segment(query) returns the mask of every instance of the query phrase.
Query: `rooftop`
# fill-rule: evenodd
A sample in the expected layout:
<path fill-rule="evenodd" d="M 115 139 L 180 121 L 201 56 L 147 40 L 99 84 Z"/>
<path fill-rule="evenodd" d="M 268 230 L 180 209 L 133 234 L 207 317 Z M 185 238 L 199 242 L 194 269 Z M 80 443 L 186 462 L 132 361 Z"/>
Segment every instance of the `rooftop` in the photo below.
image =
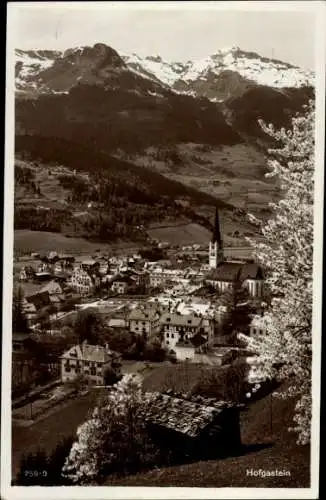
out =
<path fill-rule="evenodd" d="M 201 324 L 202 319 L 193 315 L 188 315 L 174 314 L 164 313 L 161 318 L 161 323 L 164 324 L 170 324 L 178 326 L 193 326 L 197 327 Z"/>
<path fill-rule="evenodd" d="M 63 354 L 61 358 L 68 359 L 74 358 L 81 359 L 85 361 L 91 361 L 100 362 L 104 363 L 110 360 L 110 355 L 112 352 L 102 346 L 96 345 L 91 345 L 84 343 L 83 344 L 74 346 Z"/>
<path fill-rule="evenodd" d="M 211 279 L 221 281 L 243 281 L 247 279 L 262 279 L 263 275 L 261 267 L 258 264 L 250 263 L 222 262 L 217 268 L 213 270 L 209 273 L 208 278 Z"/>
<path fill-rule="evenodd" d="M 235 406 L 227 402 L 205 399 L 199 396 L 186 398 L 170 394 L 157 393 L 149 393 L 152 403 L 149 407 L 146 413 L 146 419 L 152 423 L 168 428 L 191 437 L 196 437 L 226 409 Z"/>

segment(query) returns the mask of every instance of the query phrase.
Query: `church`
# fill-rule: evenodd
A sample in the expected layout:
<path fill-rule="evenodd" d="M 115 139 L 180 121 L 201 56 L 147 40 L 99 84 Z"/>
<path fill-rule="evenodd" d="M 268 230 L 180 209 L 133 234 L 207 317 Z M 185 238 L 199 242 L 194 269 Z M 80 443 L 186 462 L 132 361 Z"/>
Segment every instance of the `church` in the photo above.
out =
<path fill-rule="evenodd" d="M 216 209 L 214 227 L 211 239 L 209 243 L 209 266 L 211 270 L 206 279 L 206 283 L 210 284 L 222 292 L 232 288 L 236 282 L 240 282 L 248 291 L 252 297 L 262 297 L 263 293 L 263 286 L 264 278 L 262 269 L 258 264 L 238 261 L 226 260 L 224 256 L 223 245 L 220 227 L 218 210 Z"/>

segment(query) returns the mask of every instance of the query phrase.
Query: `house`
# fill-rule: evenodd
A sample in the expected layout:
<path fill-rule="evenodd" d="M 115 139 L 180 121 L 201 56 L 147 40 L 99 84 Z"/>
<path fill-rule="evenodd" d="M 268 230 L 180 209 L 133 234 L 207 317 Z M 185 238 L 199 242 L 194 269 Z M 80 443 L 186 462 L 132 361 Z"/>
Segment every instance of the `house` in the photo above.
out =
<path fill-rule="evenodd" d="M 135 309 L 131 311 L 128 317 L 129 327 L 130 332 L 136 334 L 141 335 L 145 335 L 148 337 L 155 335 L 160 331 L 160 314 L 156 308 L 147 308 L 149 307 L 141 309 Z"/>
<path fill-rule="evenodd" d="M 228 456 L 239 450 L 241 444 L 240 421 L 240 411 L 243 406 L 235 403 L 204 398 L 200 396 L 189 396 L 185 394 L 173 394 L 171 390 L 164 393 L 146 393 L 149 402 L 144 413 L 144 420 L 153 439 L 161 446 L 174 452 L 176 456 L 198 459 L 210 459 Z"/>
<path fill-rule="evenodd" d="M 128 323 L 126 319 L 117 317 L 115 318 L 110 318 L 107 322 L 108 327 L 115 329 L 122 329 L 127 328 Z"/>
<path fill-rule="evenodd" d="M 91 259 L 88 260 L 86 260 L 82 261 L 81 266 L 81 268 L 85 270 L 91 274 L 99 274 L 100 264 L 98 261 Z"/>
<path fill-rule="evenodd" d="M 78 376 L 82 375 L 91 382 L 101 385 L 104 385 L 104 375 L 106 367 L 110 366 L 112 359 L 116 358 L 116 353 L 110 350 L 106 347 L 95 345 L 90 345 L 85 342 L 82 344 L 73 346 L 61 356 L 61 379 L 63 383 L 74 379 Z"/>
<path fill-rule="evenodd" d="M 25 266 L 23 266 L 20 271 L 19 278 L 20 281 L 27 281 L 27 279 L 28 279 L 26 270 Z"/>
<path fill-rule="evenodd" d="M 125 276 L 121 274 L 120 274 L 114 278 L 111 282 L 111 289 L 114 293 L 121 294 L 125 294 L 135 289 L 137 286 L 135 278 L 130 276 Z"/>
<path fill-rule="evenodd" d="M 51 279 L 52 277 L 52 275 L 51 271 L 43 271 L 39 272 L 36 272 L 35 275 L 35 279 L 39 281 L 47 281 Z"/>
<path fill-rule="evenodd" d="M 56 281 L 52 280 L 43 287 L 40 291 L 40 293 L 47 292 L 49 293 L 50 299 L 52 303 L 60 303 L 63 298 L 63 290 L 60 284 Z"/>
<path fill-rule="evenodd" d="M 46 262 L 42 262 L 42 263 L 38 265 L 37 272 L 37 273 L 41 273 L 45 272 L 51 273 L 51 266 Z"/>
<path fill-rule="evenodd" d="M 135 284 L 140 287 L 147 288 L 150 284 L 150 277 L 148 272 L 134 269 L 127 269 L 123 274 L 126 276 L 132 277 L 135 281 Z"/>
<path fill-rule="evenodd" d="M 199 317 L 192 314 L 188 315 L 182 315 L 174 313 L 170 314 L 165 312 L 162 316 L 160 321 L 163 334 L 163 343 L 164 347 L 174 350 L 175 347 L 178 342 L 192 339 L 195 335 L 199 333 L 202 325 L 202 318 Z"/>
<path fill-rule="evenodd" d="M 94 292 L 95 289 L 99 284 L 100 279 L 94 275 L 92 275 L 86 270 L 80 266 L 75 268 L 70 277 L 69 282 L 69 286 L 75 290 L 75 291 L 81 295 L 88 295 Z"/>

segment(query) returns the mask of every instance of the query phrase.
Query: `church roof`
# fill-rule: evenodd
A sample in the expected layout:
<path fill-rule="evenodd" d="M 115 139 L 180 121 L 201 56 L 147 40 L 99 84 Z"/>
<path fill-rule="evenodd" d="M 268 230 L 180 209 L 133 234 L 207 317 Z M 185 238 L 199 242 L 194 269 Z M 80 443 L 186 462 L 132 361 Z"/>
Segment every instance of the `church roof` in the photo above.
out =
<path fill-rule="evenodd" d="M 242 263 L 226 262 L 221 262 L 217 267 L 209 273 L 208 278 L 215 281 L 228 281 L 233 282 L 238 280 L 243 281 L 247 279 L 263 279 L 262 271 L 261 267 L 257 264 L 248 263 L 240 264 Z"/>

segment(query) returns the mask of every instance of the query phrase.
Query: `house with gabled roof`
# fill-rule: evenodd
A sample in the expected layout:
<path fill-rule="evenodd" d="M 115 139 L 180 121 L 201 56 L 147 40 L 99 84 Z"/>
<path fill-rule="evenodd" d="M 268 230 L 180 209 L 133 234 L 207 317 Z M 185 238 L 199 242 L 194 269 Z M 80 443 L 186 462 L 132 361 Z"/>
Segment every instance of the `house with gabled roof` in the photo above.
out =
<path fill-rule="evenodd" d="M 51 302 L 60 302 L 63 297 L 63 290 L 61 286 L 57 281 L 53 280 L 52 280 L 44 286 L 40 291 L 40 293 L 46 292 L 49 294 Z"/>
<path fill-rule="evenodd" d="M 122 274 L 120 274 L 111 280 L 111 290 L 116 293 L 119 294 L 124 294 L 136 288 L 137 286 L 137 280 L 132 276 L 126 276 Z"/>
<path fill-rule="evenodd" d="M 88 295 L 94 292 L 95 288 L 99 285 L 100 281 L 99 277 L 85 269 L 81 266 L 75 268 L 70 277 L 69 282 L 69 286 L 81 295 Z"/>
<path fill-rule="evenodd" d="M 97 345 L 90 345 L 85 342 L 84 343 L 73 346 L 61 356 L 61 378 L 62 382 L 72 381 L 78 376 L 82 375 L 91 382 L 96 383 L 100 385 L 104 385 L 104 376 L 105 370 L 111 363 L 112 359 L 116 357 L 117 354 L 106 347 Z"/>
<path fill-rule="evenodd" d="M 163 335 L 163 343 L 164 347 L 174 350 L 175 347 L 178 342 L 186 340 L 189 340 L 199 333 L 202 326 L 202 318 L 193 314 L 185 315 L 174 313 L 164 313 L 162 316 L 160 321 Z"/>
<path fill-rule="evenodd" d="M 160 330 L 160 319 L 161 315 L 158 308 L 152 307 L 146 306 L 148 307 L 141 307 L 133 309 L 129 314 L 128 319 L 130 332 L 137 335 L 145 335 L 149 337 L 157 334 Z"/>

